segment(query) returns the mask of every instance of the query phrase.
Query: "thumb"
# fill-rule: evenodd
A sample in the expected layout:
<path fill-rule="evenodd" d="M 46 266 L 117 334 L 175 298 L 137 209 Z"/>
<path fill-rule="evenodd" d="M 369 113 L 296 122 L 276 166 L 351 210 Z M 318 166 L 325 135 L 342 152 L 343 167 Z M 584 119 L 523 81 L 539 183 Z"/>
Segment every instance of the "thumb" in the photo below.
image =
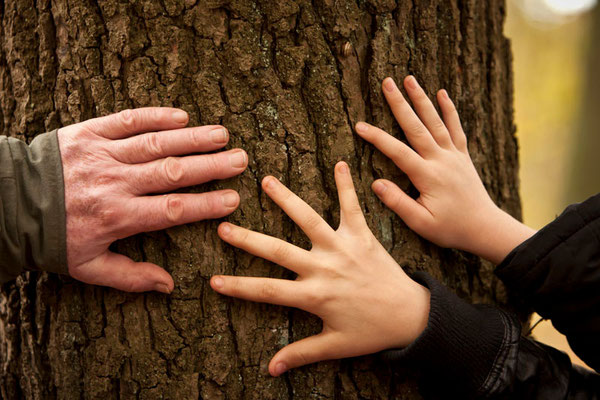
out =
<path fill-rule="evenodd" d="M 432 214 L 423 206 L 413 199 L 408 195 L 394 183 L 385 179 L 379 179 L 373 183 L 372 188 L 375 193 L 383 203 L 393 211 L 413 230 L 420 234 L 426 231 L 428 225 L 432 222 L 433 218 Z"/>
<path fill-rule="evenodd" d="M 69 273 L 73 278 L 86 283 L 110 287 L 128 292 L 140 292 L 154 290 L 168 294 L 173 290 L 174 286 L 173 280 L 169 273 L 162 268 L 154 264 L 146 262 L 136 262 L 127 257 L 107 250 L 103 253 L 91 260 L 74 268 L 70 269 Z"/>
<path fill-rule="evenodd" d="M 306 338 L 290 344 L 282 349 L 274 356 L 269 364 L 269 371 L 272 376 L 278 376 L 290 369 L 317 362 L 334 358 L 340 358 L 334 356 L 337 350 L 335 345 L 334 334 L 321 332 L 320 334 L 312 336 Z"/>

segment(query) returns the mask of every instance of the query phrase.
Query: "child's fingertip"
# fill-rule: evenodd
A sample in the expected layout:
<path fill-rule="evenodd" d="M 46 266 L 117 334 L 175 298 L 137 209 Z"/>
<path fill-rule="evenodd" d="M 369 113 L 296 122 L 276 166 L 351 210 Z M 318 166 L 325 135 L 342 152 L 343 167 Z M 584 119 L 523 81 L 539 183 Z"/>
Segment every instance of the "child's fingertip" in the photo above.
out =
<path fill-rule="evenodd" d="M 441 95 L 444 100 L 450 100 L 449 96 L 446 90 L 444 89 L 442 89 L 439 91 Z"/>
<path fill-rule="evenodd" d="M 373 182 L 372 187 L 372 188 L 376 195 L 381 196 L 382 196 L 387 189 L 387 185 L 381 181 L 378 180 L 378 181 Z"/>
<path fill-rule="evenodd" d="M 410 75 L 406 77 L 404 81 L 405 87 L 412 89 L 417 89 L 418 87 L 418 83 L 416 79 L 413 75 Z"/>
<path fill-rule="evenodd" d="M 275 177 L 271 176 L 267 176 L 263 178 L 262 182 L 262 186 L 266 189 L 274 189 L 277 183 L 277 179 Z"/>
<path fill-rule="evenodd" d="M 355 124 L 355 131 L 360 134 L 362 134 L 366 133 L 369 127 L 367 123 L 360 121 Z"/>
<path fill-rule="evenodd" d="M 213 276 L 211 279 L 211 284 L 214 289 L 222 289 L 224 285 L 224 281 L 222 277 L 218 276 Z"/>
<path fill-rule="evenodd" d="M 396 89 L 397 89 L 396 83 L 394 81 L 391 77 L 388 77 L 384 79 L 382 85 L 385 91 L 386 90 L 388 92 L 392 92 Z"/>
<path fill-rule="evenodd" d="M 349 172 L 349 168 L 347 163 L 345 161 L 341 161 L 336 164 L 336 168 L 338 172 L 342 174 L 346 174 Z"/>
<path fill-rule="evenodd" d="M 231 231 L 231 224 L 227 222 L 224 222 L 220 224 L 218 228 L 218 232 L 220 235 L 221 236 L 227 236 Z"/>

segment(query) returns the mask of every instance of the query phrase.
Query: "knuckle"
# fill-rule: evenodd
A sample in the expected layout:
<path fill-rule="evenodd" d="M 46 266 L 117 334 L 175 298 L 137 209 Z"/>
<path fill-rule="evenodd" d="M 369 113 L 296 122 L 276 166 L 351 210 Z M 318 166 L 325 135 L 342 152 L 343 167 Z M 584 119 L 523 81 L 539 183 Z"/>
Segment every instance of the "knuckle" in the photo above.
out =
<path fill-rule="evenodd" d="M 187 133 L 188 138 L 188 142 L 195 148 L 199 148 L 203 146 L 204 142 L 204 136 L 200 134 L 200 132 L 193 129 L 189 129 Z"/>
<path fill-rule="evenodd" d="M 179 159 L 173 157 L 169 157 L 163 160 L 163 167 L 164 175 L 166 179 L 167 183 L 174 186 L 179 184 L 183 181 L 184 175 L 184 170 Z"/>
<path fill-rule="evenodd" d="M 138 118 L 135 111 L 131 109 L 127 109 L 120 112 L 119 111 L 119 116 L 121 123 L 126 130 L 129 131 L 133 131 L 136 129 L 138 122 Z"/>
<path fill-rule="evenodd" d="M 106 228 L 110 228 L 109 230 L 115 229 L 122 217 L 119 207 L 114 207 L 108 206 L 102 208 L 98 210 L 98 218 L 102 227 Z"/>
<path fill-rule="evenodd" d="M 317 228 L 320 224 L 321 222 L 320 218 L 314 215 L 310 215 L 305 219 L 304 223 L 305 227 L 309 230 L 313 230 Z"/>
<path fill-rule="evenodd" d="M 207 155 L 205 158 L 205 167 L 206 173 L 210 176 L 214 176 L 214 177 L 218 176 L 220 172 L 223 168 L 224 163 L 220 161 L 219 162 L 220 157 L 220 153 L 219 155 L 214 154 L 216 155 Z"/>
<path fill-rule="evenodd" d="M 170 223 L 176 223 L 182 220 L 184 213 L 184 203 L 182 198 L 175 194 L 173 195 L 167 195 L 166 197 L 165 212 L 165 216 L 166 220 Z"/>
<path fill-rule="evenodd" d="M 279 261 L 288 259 L 289 257 L 289 248 L 283 243 L 279 243 L 274 246 L 272 253 L 275 260 L 279 260 Z"/>
<path fill-rule="evenodd" d="M 258 292 L 259 298 L 264 301 L 267 301 L 276 298 L 277 294 L 277 289 L 272 285 L 268 283 L 264 283 L 260 285 Z"/>
<path fill-rule="evenodd" d="M 157 133 L 150 133 L 142 136 L 142 147 L 141 152 L 147 154 L 151 158 L 155 159 L 160 157 L 163 153 L 163 146 L 161 142 L 160 137 Z"/>
<path fill-rule="evenodd" d="M 297 361 L 298 365 L 306 365 L 310 363 L 310 358 L 305 352 L 305 351 L 299 349 L 294 351 L 292 357 Z"/>
<path fill-rule="evenodd" d="M 446 129 L 446 127 L 444 123 L 438 118 L 436 118 L 434 122 L 432 124 L 432 129 L 437 131 L 441 131 Z"/>

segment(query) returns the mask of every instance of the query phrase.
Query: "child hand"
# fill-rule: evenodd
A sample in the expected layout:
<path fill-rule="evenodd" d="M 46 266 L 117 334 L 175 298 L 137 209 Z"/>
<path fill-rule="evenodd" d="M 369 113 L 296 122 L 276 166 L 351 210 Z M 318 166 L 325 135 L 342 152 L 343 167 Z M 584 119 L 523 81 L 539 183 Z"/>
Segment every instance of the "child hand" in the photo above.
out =
<path fill-rule="evenodd" d="M 363 355 L 391 348 L 405 347 L 417 338 L 426 326 L 429 312 L 429 291 L 408 277 L 372 234 L 367 225 L 357 198 L 347 164 L 341 161 L 335 167 L 335 177 L 340 201 L 341 219 L 339 228 L 335 231 L 308 205 L 273 177 L 266 177 L 262 183 L 263 189 L 305 233 L 312 242 L 313 248 L 308 251 L 281 240 L 227 223 L 220 224 L 218 231 L 220 237 L 228 243 L 283 266 L 298 274 L 296 281 L 254 277 L 214 276 L 211 280 L 212 288 L 222 294 L 249 300 L 299 308 L 319 316 L 323 321 L 323 329 L 321 333 L 290 344 L 282 349 L 274 356 L 269 365 L 270 375 L 277 376 L 290 369 L 318 361 Z"/>
<path fill-rule="evenodd" d="M 437 92 L 437 99 L 443 114 L 443 122 L 433 105 L 414 77 L 410 76 L 403 81 L 405 88 L 416 110 L 416 114 L 391 78 L 383 80 L 383 92 L 394 115 L 404 132 L 412 148 L 378 128 L 363 122 L 357 123 L 355 129 L 360 136 L 374 145 L 394 162 L 409 178 L 420 193 L 420 197 L 415 201 L 389 180 L 381 179 L 374 182 L 372 188 L 379 198 L 402 218 L 407 225 L 421 236 L 443 247 L 451 247 L 474 253 L 496 263 L 501 262 L 512 249 L 533 235 L 535 231 L 516 220 L 496 206 L 490 198 L 477 173 L 468 153 L 466 137 L 461 125 L 457 111 L 445 90 Z"/>

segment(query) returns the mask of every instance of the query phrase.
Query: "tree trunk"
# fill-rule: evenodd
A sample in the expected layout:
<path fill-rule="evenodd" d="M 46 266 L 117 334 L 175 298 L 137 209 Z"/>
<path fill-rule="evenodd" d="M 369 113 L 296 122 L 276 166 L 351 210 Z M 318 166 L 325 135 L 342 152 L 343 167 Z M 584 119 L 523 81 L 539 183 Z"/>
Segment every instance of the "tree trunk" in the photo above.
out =
<path fill-rule="evenodd" d="M 241 207 L 228 220 L 307 247 L 309 243 L 296 226 L 262 193 L 259 183 L 263 176 L 273 173 L 336 227 L 339 219 L 332 167 L 341 159 L 350 164 L 369 225 L 386 248 L 407 271 L 426 270 L 470 301 L 506 303 L 504 290 L 493 276 L 493 266 L 463 252 L 441 249 L 417 237 L 373 195 L 369 186 L 375 178 L 388 177 L 413 194 L 417 194 L 408 179 L 375 149 L 352 133 L 355 122 L 366 120 L 400 137 L 404 137 L 383 99 L 379 84 L 387 75 L 399 80 L 413 73 L 431 95 L 444 86 L 458 105 L 474 162 L 494 201 L 514 216 L 520 217 L 517 171 L 517 144 L 514 136 L 510 45 L 502 32 L 505 9 L 504 0 L 417 0 L 397 2 L 390 0 L 175 0 L 151 1 L 8 0 L 0 3 L 0 132 L 29 140 L 38 133 L 127 108 L 156 105 L 181 107 L 190 113 L 191 124 L 224 124 L 231 132 L 231 146 L 241 146 L 249 153 L 249 169 L 240 177 L 191 189 L 196 191 L 227 187 L 240 191 Z M 217 221 L 207 221 L 130 238 L 114 245 L 117 250 L 138 260 L 147 260 L 165 267 L 175 278 L 175 291 L 169 296 L 154 293 L 132 294 L 81 284 L 70 278 L 31 272 L 2 287 L 0 306 L 0 393 L 4 399 L 102 398 L 147 399 L 250 399 L 325 398 L 348 399 L 420 398 L 413 371 L 388 368 L 375 356 L 320 363 L 295 370 L 279 378 L 270 377 L 265 366 L 283 345 L 320 331 L 320 320 L 306 313 L 292 309 L 229 299 L 213 292 L 207 282 L 214 273 L 291 278 L 289 271 L 227 246 L 216 236 Z"/>

